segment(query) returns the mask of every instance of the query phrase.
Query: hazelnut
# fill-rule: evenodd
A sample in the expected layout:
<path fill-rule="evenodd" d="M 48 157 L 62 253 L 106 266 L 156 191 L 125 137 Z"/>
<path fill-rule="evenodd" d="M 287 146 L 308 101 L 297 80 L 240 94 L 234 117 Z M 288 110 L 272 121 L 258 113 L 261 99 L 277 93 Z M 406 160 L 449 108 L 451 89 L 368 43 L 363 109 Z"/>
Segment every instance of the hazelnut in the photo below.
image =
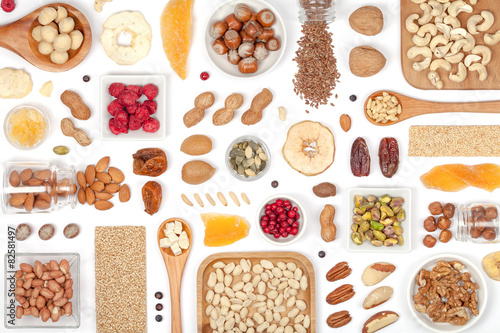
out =
<path fill-rule="evenodd" d="M 443 243 L 448 243 L 452 236 L 452 232 L 448 230 L 442 230 L 439 236 L 439 240 Z"/>
<path fill-rule="evenodd" d="M 270 38 L 274 37 L 274 30 L 269 28 L 265 28 L 262 33 L 258 38 L 259 41 L 263 42 L 267 42 Z"/>
<path fill-rule="evenodd" d="M 237 20 L 233 14 L 231 14 L 226 17 L 224 21 L 227 23 L 229 29 L 232 29 L 236 31 L 240 31 L 243 25 L 240 21 Z"/>
<path fill-rule="evenodd" d="M 441 203 L 439 202 L 432 202 L 428 207 L 429 210 L 432 215 L 438 215 L 442 214 L 443 209 Z"/>
<path fill-rule="evenodd" d="M 241 42 L 241 38 L 238 32 L 234 30 L 230 29 L 228 30 L 227 30 L 224 36 L 224 42 L 227 47 L 232 50 L 236 49 L 240 46 Z"/>
<path fill-rule="evenodd" d="M 266 42 L 266 48 L 270 51 L 275 51 L 279 50 L 281 46 L 280 47 L 280 42 L 277 38 L 273 37 Z"/>
<path fill-rule="evenodd" d="M 250 8 L 245 4 L 239 4 L 235 6 L 234 13 L 234 17 L 241 22 L 245 22 L 251 19 L 252 15 L 252 12 Z"/>
<path fill-rule="evenodd" d="M 248 35 L 253 38 L 261 35 L 263 31 L 263 27 L 256 21 L 249 21 L 246 23 L 244 28 Z"/>
<path fill-rule="evenodd" d="M 237 50 L 229 50 L 229 51 L 227 54 L 227 58 L 230 63 L 234 65 L 238 65 L 239 61 L 240 63 L 241 58 L 239 55 Z"/>
<path fill-rule="evenodd" d="M 241 30 L 239 33 L 242 40 L 242 43 L 248 42 L 255 43 L 256 38 L 253 38 L 248 35 L 245 30 Z"/>
<path fill-rule="evenodd" d="M 238 49 L 238 53 L 241 58 L 247 58 L 253 55 L 255 49 L 254 44 L 249 42 L 245 42 L 240 45 Z"/>
<path fill-rule="evenodd" d="M 228 28 L 228 24 L 226 22 L 222 21 L 217 21 L 219 22 L 215 22 L 212 26 L 210 32 L 211 37 L 215 39 L 221 38 L 224 35 Z"/>
<path fill-rule="evenodd" d="M 493 220 L 497 218 L 498 217 L 498 213 L 496 207 L 487 207 L 485 211 L 486 218 L 489 220 Z"/>
<path fill-rule="evenodd" d="M 485 210 L 483 206 L 475 206 L 471 208 L 471 215 L 474 220 L 476 220 L 480 218 L 485 216 Z"/>
<path fill-rule="evenodd" d="M 483 238 L 486 240 L 487 240 L 491 241 L 496 239 L 496 232 L 494 228 L 486 228 L 482 233 Z"/>
<path fill-rule="evenodd" d="M 247 58 L 241 59 L 238 64 L 238 68 L 240 72 L 244 74 L 251 73 L 255 73 L 258 69 L 258 64 L 257 60 L 253 57 L 249 57 Z"/>
<path fill-rule="evenodd" d="M 475 226 L 480 231 L 482 231 L 490 224 L 486 218 L 487 217 L 481 217 L 476 221 Z"/>
<path fill-rule="evenodd" d="M 262 9 L 257 15 L 257 21 L 264 27 L 268 28 L 272 26 L 274 24 L 275 20 L 275 16 L 272 11 L 271 11 L 268 9 Z"/>
<path fill-rule="evenodd" d="M 455 207 L 453 204 L 449 203 L 448 203 L 443 206 L 443 216 L 449 219 L 451 219 L 454 215 L 455 211 Z"/>
<path fill-rule="evenodd" d="M 266 48 L 264 43 L 262 42 L 260 42 L 255 44 L 255 49 L 253 55 L 257 60 L 258 61 L 260 61 L 266 58 L 267 57 L 269 52 L 268 51 Z"/>
<path fill-rule="evenodd" d="M 222 55 L 227 53 L 228 51 L 228 49 L 224 42 L 222 38 L 221 38 L 214 40 L 213 47 L 214 51 L 219 55 Z"/>
<path fill-rule="evenodd" d="M 437 230 L 437 226 L 435 218 L 432 216 L 428 216 L 424 221 L 424 229 L 429 232 L 433 232 L 433 231 Z"/>
<path fill-rule="evenodd" d="M 430 248 L 434 247 L 437 241 L 432 235 L 426 235 L 423 240 L 423 245 L 429 248 Z"/>
<path fill-rule="evenodd" d="M 470 230 L 470 234 L 471 238 L 478 238 L 482 235 L 482 231 L 480 230 L 476 227 L 472 227 Z"/>
<path fill-rule="evenodd" d="M 257 17 L 258 13 L 254 12 L 252 12 L 252 16 L 251 16 L 250 20 L 257 21 Z"/>
<path fill-rule="evenodd" d="M 439 229 L 444 230 L 449 229 L 451 225 L 451 221 L 443 216 L 442 216 L 438 218 L 438 225 Z"/>

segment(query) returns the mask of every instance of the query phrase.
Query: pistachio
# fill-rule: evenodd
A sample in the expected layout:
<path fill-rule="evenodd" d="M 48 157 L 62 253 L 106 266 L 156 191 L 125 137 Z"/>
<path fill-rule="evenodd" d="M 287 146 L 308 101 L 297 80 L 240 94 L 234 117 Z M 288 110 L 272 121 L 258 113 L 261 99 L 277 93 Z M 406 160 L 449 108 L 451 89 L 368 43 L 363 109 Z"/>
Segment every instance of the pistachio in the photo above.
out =
<path fill-rule="evenodd" d="M 380 207 L 380 211 L 390 217 L 394 216 L 394 212 L 392 210 L 389 206 L 384 206 L 384 205 Z"/>
<path fill-rule="evenodd" d="M 370 224 L 370 225 L 373 229 L 381 231 L 382 230 L 385 228 L 384 225 L 375 221 L 371 221 Z"/>
<path fill-rule="evenodd" d="M 363 243 L 361 234 L 357 232 L 353 232 L 355 233 L 352 233 L 351 237 L 355 244 L 360 245 Z"/>
<path fill-rule="evenodd" d="M 371 230 L 367 230 L 365 233 L 365 238 L 370 241 L 373 239 L 374 235 L 373 236 L 373 231 Z"/>
<path fill-rule="evenodd" d="M 365 221 L 361 223 L 358 229 L 358 232 L 363 233 L 364 233 L 370 229 L 370 223 L 369 223 L 366 221 Z"/>
<path fill-rule="evenodd" d="M 375 203 L 377 201 L 376 196 L 372 195 L 369 195 L 367 199 L 369 201 L 367 202 Z"/>
<path fill-rule="evenodd" d="M 394 197 L 390 203 L 390 206 L 391 208 L 398 207 L 402 206 L 404 203 L 404 199 L 400 197 L 396 197 L 395 199 Z"/>
<path fill-rule="evenodd" d="M 397 237 L 398 243 L 398 245 L 402 246 L 404 243 L 404 239 L 402 235 L 401 235 Z"/>
<path fill-rule="evenodd" d="M 53 152 L 58 155 L 65 155 L 69 153 L 69 149 L 67 147 L 63 146 L 56 146 L 53 148 Z"/>
<path fill-rule="evenodd" d="M 372 219 L 372 215 L 371 212 L 367 212 L 363 214 L 362 217 L 365 220 L 370 220 Z"/>
<path fill-rule="evenodd" d="M 354 223 L 351 225 L 351 229 L 353 232 L 357 232 L 358 230 L 359 224 Z"/>
<path fill-rule="evenodd" d="M 388 203 L 393 199 L 390 196 L 386 194 L 387 195 L 384 195 L 379 198 L 379 202 L 387 204 Z"/>
<path fill-rule="evenodd" d="M 372 219 L 377 220 L 379 220 L 381 215 L 380 210 L 378 208 L 374 207 L 373 207 L 370 212 L 371 212 L 372 218 Z"/>
<path fill-rule="evenodd" d="M 398 244 L 398 240 L 394 238 L 389 238 L 385 240 L 384 243 L 385 246 L 393 246 L 397 244 Z"/>
<path fill-rule="evenodd" d="M 364 197 L 359 195 L 355 195 L 354 199 L 355 207 L 358 208 L 359 208 L 361 204 L 365 202 L 365 198 Z"/>
<path fill-rule="evenodd" d="M 393 229 L 394 227 L 394 233 L 398 236 L 402 235 L 403 234 L 403 230 L 402 228 L 398 226 L 394 226 Z"/>
<path fill-rule="evenodd" d="M 379 240 L 383 242 L 387 237 L 384 233 L 378 230 L 375 230 L 374 228 L 373 233 L 374 237 Z"/>
<path fill-rule="evenodd" d="M 402 222 L 404 219 L 405 221 L 405 211 L 403 210 L 401 211 L 397 214 L 396 220 L 397 218 L 397 221 Z"/>
<path fill-rule="evenodd" d="M 383 245 L 383 242 L 377 239 L 372 239 L 371 241 L 372 245 L 379 247 Z"/>
<path fill-rule="evenodd" d="M 358 208 L 354 208 L 353 213 L 359 216 L 363 215 L 364 213 L 364 211 L 362 209 Z"/>
<path fill-rule="evenodd" d="M 364 221 L 362 217 L 359 215 L 354 215 L 352 219 L 354 223 L 359 224 L 363 222 Z"/>
<path fill-rule="evenodd" d="M 393 225 L 394 223 L 394 218 L 387 218 L 385 219 L 380 221 L 380 223 L 387 227 Z"/>
<path fill-rule="evenodd" d="M 364 203 L 360 205 L 360 209 L 362 209 L 366 211 L 367 210 L 372 209 L 370 208 L 374 207 L 374 203 L 372 202 L 364 202 Z"/>

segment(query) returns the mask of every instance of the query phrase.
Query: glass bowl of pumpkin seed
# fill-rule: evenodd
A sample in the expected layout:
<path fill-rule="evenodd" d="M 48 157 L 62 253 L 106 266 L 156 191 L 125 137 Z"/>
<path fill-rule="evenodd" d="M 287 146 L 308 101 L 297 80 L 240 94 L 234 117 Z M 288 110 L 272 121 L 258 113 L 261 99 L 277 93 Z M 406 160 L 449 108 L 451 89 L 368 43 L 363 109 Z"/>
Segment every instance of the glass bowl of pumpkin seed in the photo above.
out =
<path fill-rule="evenodd" d="M 241 136 L 232 141 L 226 152 L 226 165 L 229 172 L 232 175 L 237 179 L 244 181 L 254 181 L 262 178 L 269 168 L 270 166 L 270 153 L 268 147 L 262 140 L 255 136 L 245 135 L 246 136 Z"/>

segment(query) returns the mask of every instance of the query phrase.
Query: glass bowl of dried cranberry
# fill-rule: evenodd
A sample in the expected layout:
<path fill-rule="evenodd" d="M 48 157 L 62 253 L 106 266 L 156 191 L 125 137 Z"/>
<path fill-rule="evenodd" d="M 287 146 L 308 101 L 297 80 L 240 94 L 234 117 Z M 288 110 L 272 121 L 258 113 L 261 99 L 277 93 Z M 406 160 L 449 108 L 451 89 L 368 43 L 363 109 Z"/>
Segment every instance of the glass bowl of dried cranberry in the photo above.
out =
<path fill-rule="evenodd" d="M 262 237 L 271 243 L 277 245 L 288 245 L 298 240 L 304 234 L 307 224 L 307 219 L 305 210 L 298 200 L 288 195 L 276 195 L 269 198 L 262 203 L 257 211 L 257 228 Z"/>

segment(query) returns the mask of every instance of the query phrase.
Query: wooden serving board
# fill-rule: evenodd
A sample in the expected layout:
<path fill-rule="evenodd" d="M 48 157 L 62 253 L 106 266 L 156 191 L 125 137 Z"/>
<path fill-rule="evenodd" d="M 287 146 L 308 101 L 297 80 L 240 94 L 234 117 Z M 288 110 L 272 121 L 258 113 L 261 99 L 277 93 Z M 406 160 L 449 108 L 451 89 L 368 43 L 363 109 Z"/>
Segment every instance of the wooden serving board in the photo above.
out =
<path fill-rule="evenodd" d="M 205 315 L 205 309 L 209 304 L 205 299 L 205 295 L 209 289 L 206 283 L 211 272 L 215 272 L 215 268 L 211 266 L 220 260 L 227 264 L 233 261 L 237 266 L 241 259 L 247 259 L 251 261 L 252 266 L 259 263 L 263 259 L 269 260 L 275 265 L 280 261 L 287 263 L 292 262 L 302 269 L 303 273 L 308 279 L 308 287 L 306 291 L 300 290 L 296 297 L 305 301 L 307 305 L 307 309 L 298 314 L 309 315 L 311 322 L 308 332 L 315 333 L 316 329 L 315 285 L 315 277 L 313 265 L 306 257 L 301 254 L 294 252 L 235 252 L 231 253 L 222 253 L 214 254 L 208 257 L 200 264 L 197 275 L 197 311 L 198 333 L 212 332 L 209 321 L 209 317 Z M 233 277 L 232 285 L 241 280 L 243 273 L 237 277 Z M 248 317 L 251 317 L 256 310 L 255 308 L 249 307 L 249 313 Z M 269 291 L 268 287 L 265 292 Z M 255 274 L 251 272 L 253 277 Z"/>
<path fill-rule="evenodd" d="M 414 34 L 406 31 L 406 20 L 409 15 L 416 13 L 421 14 L 422 12 L 419 6 L 410 0 L 401 0 L 401 61 L 403 74 L 408 83 L 417 89 L 433 90 L 437 89 L 432 85 L 427 78 L 430 69 L 419 72 L 413 70 L 412 66 L 415 61 L 422 61 L 424 57 L 420 56 L 413 60 L 406 58 L 407 51 L 414 45 L 412 39 Z M 443 90 L 471 90 L 494 89 L 500 89 L 500 42 L 494 46 L 488 46 L 492 51 L 492 61 L 486 66 L 488 73 L 488 79 L 482 82 L 478 80 L 478 73 L 468 71 L 468 76 L 463 82 L 457 83 L 449 80 L 449 73 L 442 69 L 437 70 L 444 84 Z M 466 24 L 469 17 L 476 14 L 480 14 L 484 10 L 489 10 L 494 14 L 495 18 L 494 24 L 486 33 L 493 34 L 500 29 L 500 1 L 496 0 L 480 0 L 477 4 L 473 6 L 474 11 L 471 14 L 463 12 L 458 15 L 462 28 L 466 28 Z M 483 40 L 484 32 L 475 35 L 476 45 L 486 45 Z M 456 73 L 458 69 L 458 64 L 452 64 L 452 72 Z M 465 2 L 469 5 L 469 0 Z"/>

